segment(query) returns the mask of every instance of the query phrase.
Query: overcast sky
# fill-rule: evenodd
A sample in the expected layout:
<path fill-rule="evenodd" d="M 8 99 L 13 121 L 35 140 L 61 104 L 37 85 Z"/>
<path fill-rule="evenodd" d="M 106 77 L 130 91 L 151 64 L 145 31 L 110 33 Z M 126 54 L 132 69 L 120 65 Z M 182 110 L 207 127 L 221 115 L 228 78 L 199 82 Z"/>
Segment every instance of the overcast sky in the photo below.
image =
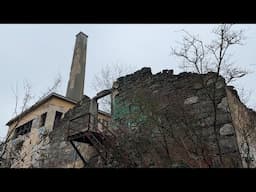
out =
<path fill-rule="evenodd" d="M 87 58 L 85 84 L 85 94 L 91 97 L 96 93 L 91 87 L 94 75 L 98 73 L 104 65 L 110 65 L 118 63 L 122 65 L 131 65 L 134 70 L 139 69 L 145 66 L 152 68 L 152 72 L 156 73 L 164 69 L 173 69 L 176 74 L 182 71 L 177 67 L 181 61 L 170 55 L 171 47 L 177 45 L 177 41 L 181 40 L 182 34 L 180 30 L 184 29 L 195 34 L 199 34 L 202 39 L 206 41 L 211 41 L 211 30 L 216 25 L 200 24 L 146 24 L 64 24 L 13 24 L 9 25 L 3 24 L 0 27 L 0 61 L 1 65 L 0 76 L 0 85 L 1 89 L 0 100 L 1 109 L 0 122 L 0 138 L 5 137 L 7 131 L 6 122 L 12 118 L 15 104 L 15 97 L 12 88 L 14 91 L 17 84 L 18 88 L 19 102 L 22 103 L 23 89 L 23 82 L 26 81 L 30 82 L 35 98 L 31 104 L 37 100 L 37 98 L 51 86 L 56 76 L 60 74 L 62 78 L 62 84 L 58 92 L 64 95 L 65 93 L 71 65 L 75 40 L 75 36 L 78 32 L 82 31 L 88 35 Z M 252 72 L 234 85 L 243 87 L 247 90 L 252 92 L 248 105 L 253 108 L 256 104 L 256 92 L 254 91 L 256 87 L 256 56 L 255 52 L 256 48 L 256 25 L 237 25 L 235 28 L 244 30 L 246 38 L 244 46 L 234 49 L 232 60 L 239 66 L 244 66 Z"/>

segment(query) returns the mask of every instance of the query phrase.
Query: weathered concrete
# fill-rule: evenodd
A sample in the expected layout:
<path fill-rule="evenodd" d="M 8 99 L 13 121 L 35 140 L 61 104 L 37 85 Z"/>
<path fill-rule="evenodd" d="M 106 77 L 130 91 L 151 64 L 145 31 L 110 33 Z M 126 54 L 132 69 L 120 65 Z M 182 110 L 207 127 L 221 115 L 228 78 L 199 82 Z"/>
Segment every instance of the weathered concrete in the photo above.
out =
<path fill-rule="evenodd" d="M 53 126 L 55 118 L 56 111 L 64 113 L 71 109 L 75 104 L 62 99 L 55 96 L 52 96 L 47 100 L 43 103 L 35 108 L 18 120 L 11 123 L 9 129 L 9 133 L 11 133 L 9 138 L 10 140 L 7 144 L 7 152 L 4 158 L 7 158 L 10 163 L 10 167 L 17 168 L 41 167 L 41 163 L 40 162 L 47 158 L 48 149 L 50 140 L 49 139 L 49 133 L 53 130 Z M 15 129 L 28 121 L 32 121 L 31 131 L 24 135 L 20 135 L 15 139 Z M 41 115 L 47 112 L 47 114 L 44 126 L 40 126 Z"/>
<path fill-rule="evenodd" d="M 82 98 L 84 90 L 85 69 L 86 65 L 86 59 L 87 39 L 87 35 L 81 32 L 76 36 L 76 41 L 74 50 L 72 63 L 69 80 L 67 89 L 66 96 L 76 101 L 80 101 Z"/>
<path fill-rule="evenodd" d="M 83 116 L 77 120 L 73 127 L 69 122 L 69 120 L 87 113 L 91 113 L 97 117 L 98 106 L 96 100 L 90 98 L 85 95 L 80 102 L 72 109 L 65 114 L 63 119 L 61 120 L 59 125 L 49 134 L 50 144 L 47 153 L 48 157 L 43 160 L 40 167 L 51 168 L 81 168 L 85 165 L 83 163 L 69 141 L 66 139 L 69 134 L 69 124 L 74 130 L 74 132 L 81 132 L 89 129 L 86 126 Z M 98 160 L 98 155 L 95 148 L 86 143 L 74 142 L 76 146 L 79 150 L 83 157 L 90 163 L 88 167 L 93 161 L 95 166 L 95 164 Z M 103 115 L 108 121 L 110 117 L 109 117 Z M 97 123 L 97 119 L 94 119 L 94 123 Z"/>

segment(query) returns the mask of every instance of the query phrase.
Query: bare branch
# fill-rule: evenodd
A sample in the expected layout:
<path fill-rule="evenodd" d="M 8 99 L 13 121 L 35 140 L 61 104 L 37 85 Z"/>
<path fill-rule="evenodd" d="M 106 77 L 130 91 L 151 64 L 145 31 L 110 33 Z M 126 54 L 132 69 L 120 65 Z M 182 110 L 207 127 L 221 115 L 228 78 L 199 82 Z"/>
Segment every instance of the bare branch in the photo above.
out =
<path fill-rule="evenodd" d="M 117 63 L 110 66 L 111 65 L 106 65 L 101 69 L 100 73 L 95 75 L 94 78 L 94 79 L 91 85 L 93 90 L 97 92 L 99 92 L 99 91 L 112 88 L 112 85 L 115 80 L 119 77 L 127 74 L 132 72 L 134 68 L 135 67 L 133 67 L 126 65 L 122 65 L 118 63 Z M 99 100 L 100 105 L 103 109 L 104 111 L 109 112 L 110 112 L 111 100 L 110 95 Z"/>
<path fill-rule="evenodd" d="M 12 87 L 12 91 L 15 97 L 15 101 L 14 114 L 15 116 L 18 115 L 18 84 L 16 83 L 15 91 Z"/>
<path fill-rule="evenodd" d="M 48 87 L 47 91 L 45 91 L 39 99 L 43 98 L 52 93 L 53 92 L 54 92 L 61 86 L 62 78 L 60 74 L 58 74 L 54 81 L 52 86 L 50 87 Z"/>
<path fill-rule="evenodd" d="M 221 151 L 218 139 L 217 127 L 216 126 L 217 116 L 216 87 L 220 74 L 224 77 L 227 83 L 242 77 L 249 73 L 247 71 L 237 67 L 229 62 L 227 58 L 230 47 L 234 45 L 241 45 L 243 38 L 243 30 L 235 31 L 232 29 L 232 25 L 222 24 L 224 25 L 219 25 L 212 31 L 215 35 L 215 39 L 208 45 L 204 45 L 202 41 L 197 37 L 186 32 L 183 41 L 181 48 L 177 49 L 172 49 L 173 54 L 183 60 L 182 67 L 187 67 L 185 68 L 197 73 L 201 74 L 209 72 L 215 72 L 216 74 L 212 87 L 207 86 L 202 78 L 201 79 L 202 87 L 206 90 L 206 94 L 212 102 L 212 106 L 214 110 L 214 116 L 213 123 L 215 139 L 218 149 L 220 155 Z M 219 155 L 219 159 L 222 165 L 222 157 L 223 156 Z"/>

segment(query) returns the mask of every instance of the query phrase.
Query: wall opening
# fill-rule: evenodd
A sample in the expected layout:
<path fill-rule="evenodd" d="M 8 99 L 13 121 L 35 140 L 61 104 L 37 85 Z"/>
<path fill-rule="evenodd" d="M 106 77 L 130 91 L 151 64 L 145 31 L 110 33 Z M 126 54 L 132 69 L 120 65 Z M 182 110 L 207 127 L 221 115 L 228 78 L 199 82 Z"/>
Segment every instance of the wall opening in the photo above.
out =
<path fill-rule="evenodd" d="M 40 122 L 39 127 L 43 127 L 45 124 L 46 119 L 47 115 L 47 111 L 46 113 L 43 113 L 40 118 Z"/>
<path fill-rule="evenodd" d="M 59 123 L 61 119 L 63 113 L 58 111 L 56 111 L 55 116 L 54 124 L 53 128 L 55 128 Z"/>
<path fill-rule="evenodd" d="M 33 120 L 30 121 L 26 123 L 21 126 L 17 127 L 15 130 L 15 134 L 14 138 L 16 138 L 20 135 L 23 135 L 29 133 L 31 131 L 32 123 Z"/>
<path fill-rule="evenodd" d="M 108 95 L 99 99 L 98 99 L 97 103 L 98 101 L 98 109 L 107 113 L 111 114 L 111 95 Z"/>

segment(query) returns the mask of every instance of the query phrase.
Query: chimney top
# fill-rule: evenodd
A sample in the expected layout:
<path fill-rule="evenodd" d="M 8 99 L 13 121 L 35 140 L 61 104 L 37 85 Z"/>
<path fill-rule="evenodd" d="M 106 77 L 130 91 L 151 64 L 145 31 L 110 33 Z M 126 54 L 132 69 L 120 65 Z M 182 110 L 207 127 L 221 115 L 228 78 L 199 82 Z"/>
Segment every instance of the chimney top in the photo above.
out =
<path fill-rule="evenodd" d="M 86 65 L 86 59 L 87 39 L 87 35 L 82 32 L 79 32 L 76 36 L 75 46 L 74 49 L 73 56 L 69 78 L 66 95 L 66 97 L 70 98 L 76 101 L 80 101 L 82 98 L 84 90 L 85 69 Z"/>
<path fill-rule="evenodd" d="M 88 35 L 84 34 L 86 33 L 80 32 L 75 36 L 81 36 L 79 35 L 83 36 L 87 36 L 85 37 L 88 38 Z"/>

